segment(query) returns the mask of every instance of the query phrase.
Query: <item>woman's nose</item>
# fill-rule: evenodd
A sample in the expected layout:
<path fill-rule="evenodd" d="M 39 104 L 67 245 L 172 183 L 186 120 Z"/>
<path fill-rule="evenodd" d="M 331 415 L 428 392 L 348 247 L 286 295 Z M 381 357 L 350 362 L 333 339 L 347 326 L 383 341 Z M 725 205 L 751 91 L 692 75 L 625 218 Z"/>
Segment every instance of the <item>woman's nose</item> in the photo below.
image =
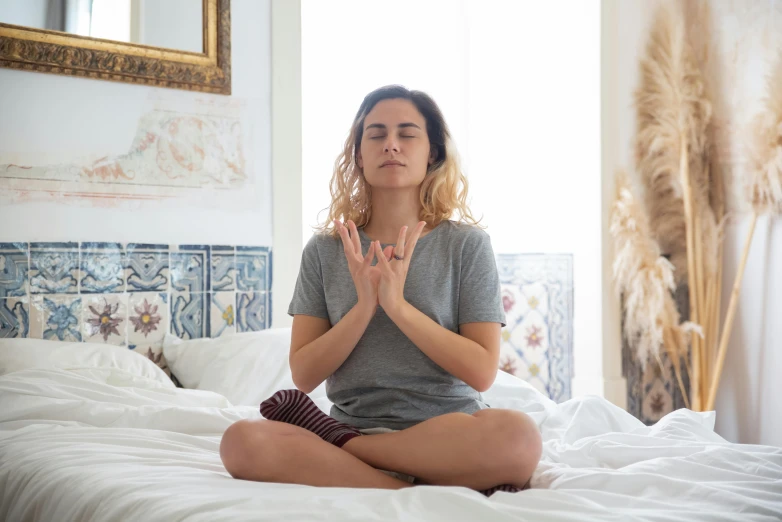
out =
<path fill-rule="evenodd" d="M 384 150 L 386 152 L 392 151 L 397 152 L 399 152 L 398 141 L 395 137 L 391 136 L 390 136 L 386 139 L 385 143 Z"/>

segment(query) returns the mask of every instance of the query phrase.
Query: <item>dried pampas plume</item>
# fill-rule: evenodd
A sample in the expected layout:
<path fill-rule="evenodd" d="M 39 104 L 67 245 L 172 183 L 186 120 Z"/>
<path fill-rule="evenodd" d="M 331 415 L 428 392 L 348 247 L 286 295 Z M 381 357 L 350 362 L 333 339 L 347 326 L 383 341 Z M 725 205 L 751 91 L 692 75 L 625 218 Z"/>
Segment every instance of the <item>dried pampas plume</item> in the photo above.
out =
<path fill-rule="evenodd" d="M 709 390 L 706 406 L 712 409 L 715 401 L 737 305 L 744 272 L 758 216 L 765 213 L 772 214 L 782 212 L 782 52 L 780 52 L 768 80 L 768 93 L 766 97 L 764 110 L 755 118 L 751 135 L 752 141 L 748 149 L 749 163 L 746 174 L 746 193 L 753 210 L 748 232 L 739 266 L 735 277 L 724 325 L 719 344 L 715 369 Z"/>
<path fill-rule="evenodd" d="M 624 335 L 630 345 L 635 347 L 637 357 L 643 368 L 652 356 L 660 363 L 660 348 L 664 347 L 673 364 L 682 394 L 688 404 L 680 372 L 680 358 L 684 357 L 686 362 L 689 333 L 693 328 L 690 323 L 680 324 L 680 317 L 672 295 L 675 285 L 672 263 L 660 255 L 658 244 L 650 237 L 648 220 L 642 207 L 634 196 L 625 173 L 618 172 L 616 178 L 616 198 L 611 212 L 610 227 L 614 251 L 613 275 L 615 288 L 623 297 Z"/>
<path fill-rule="evenodd" d="M 754 119 L 752 130 L 752 139 L 748 148 L 749 161 L 746 187 L 748 200 L 757 214 L 782 212 L 782 50 L 768 80 L 768 94 L 765 101 L 765 110 Z"/>
<path fill-rule="evenodd" d="M 686 139 L 688 164 L 694 200 L 697 208 L 709 208 L 709 182 L 707 130 L 711 119 L 712 108 L 705 96 L 705 86 L 695 55 L 685 36 L 683 20 L 672 11 L 673 5 L 658 9 L 651 31 L 644 58 L 641 63 L 640 82 L 635 95 L 637 129 L 635 148 L 636 167 L 645 190 L 645 202 L 652 236 L 658 243 L 663 253 L 669 256 L 676 270 L 675 276 L 678 283 L 687 279 L 687 252 L 685 214 L 680 176 L 680 155 L 683 139 Z M 702 234 L 712 234 L 716 227 L 713 217 L 704 219 Z"/>

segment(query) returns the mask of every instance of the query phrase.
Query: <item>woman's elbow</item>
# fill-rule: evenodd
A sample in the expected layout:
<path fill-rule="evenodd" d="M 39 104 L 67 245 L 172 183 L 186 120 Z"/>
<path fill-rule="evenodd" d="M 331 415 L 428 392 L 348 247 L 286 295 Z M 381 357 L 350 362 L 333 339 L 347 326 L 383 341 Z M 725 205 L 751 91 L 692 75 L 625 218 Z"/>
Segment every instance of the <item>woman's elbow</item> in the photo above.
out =
<path fill-rule="evenodd" d="M 498 368 L 494 367 L 482 372 L 475 376 L 472 386 L 475 390 L 482 393 L 488 391 L 495 381 Z"/>

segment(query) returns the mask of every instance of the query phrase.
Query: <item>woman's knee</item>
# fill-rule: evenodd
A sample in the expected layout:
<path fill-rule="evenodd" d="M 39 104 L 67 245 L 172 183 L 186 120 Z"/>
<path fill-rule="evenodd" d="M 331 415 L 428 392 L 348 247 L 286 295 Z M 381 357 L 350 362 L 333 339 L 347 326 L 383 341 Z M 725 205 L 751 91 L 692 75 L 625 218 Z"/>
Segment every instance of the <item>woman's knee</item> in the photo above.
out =
<path fill-rule="evenodd" d="M 487 409 L 477 412 L 474 416 L 485 420 L 484 428 L 488 431 L 486 437 L 491 443 L 493 451 L 498 466 L 527 477 L 531 476 L 540 459 L 542 451 L 542 443 L 539 430 L 533 419 L 524 413 L 512 410 L 500 409 Z"/>
<path fill-rule="evenodd" d="M 257 475 L 258 470 L 270 470 L 273 462 L 266 462 L 272 454 L 268 449 L 271 445 L 273 435 L 263 421 L 254 421 L 243 419 L 234 423 L 224 432 L 220 445 L 220 456 L 224 466 L 231 476 L 235 478 L 248 478 L 251 467 L 254 471 L 253 475 Z"/>

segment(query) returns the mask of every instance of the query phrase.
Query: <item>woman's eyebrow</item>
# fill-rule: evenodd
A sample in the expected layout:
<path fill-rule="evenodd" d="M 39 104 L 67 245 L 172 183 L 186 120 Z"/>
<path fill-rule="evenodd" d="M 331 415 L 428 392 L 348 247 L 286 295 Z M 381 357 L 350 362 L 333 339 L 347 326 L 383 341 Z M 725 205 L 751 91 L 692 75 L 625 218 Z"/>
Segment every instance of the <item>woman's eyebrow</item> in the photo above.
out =
<path fill-rule="evenodd" d="M 381 123 L 375 123 L 368 125 L 365 129 L 365 131 L 370 129 L 375 128 L 386 130 L 386 125 Z M 421 127 L 414 123 L 410 122 L 405 122 L 398 125 L 399 128 L 406 128 L 413 127 L 421 130 Z"/>

